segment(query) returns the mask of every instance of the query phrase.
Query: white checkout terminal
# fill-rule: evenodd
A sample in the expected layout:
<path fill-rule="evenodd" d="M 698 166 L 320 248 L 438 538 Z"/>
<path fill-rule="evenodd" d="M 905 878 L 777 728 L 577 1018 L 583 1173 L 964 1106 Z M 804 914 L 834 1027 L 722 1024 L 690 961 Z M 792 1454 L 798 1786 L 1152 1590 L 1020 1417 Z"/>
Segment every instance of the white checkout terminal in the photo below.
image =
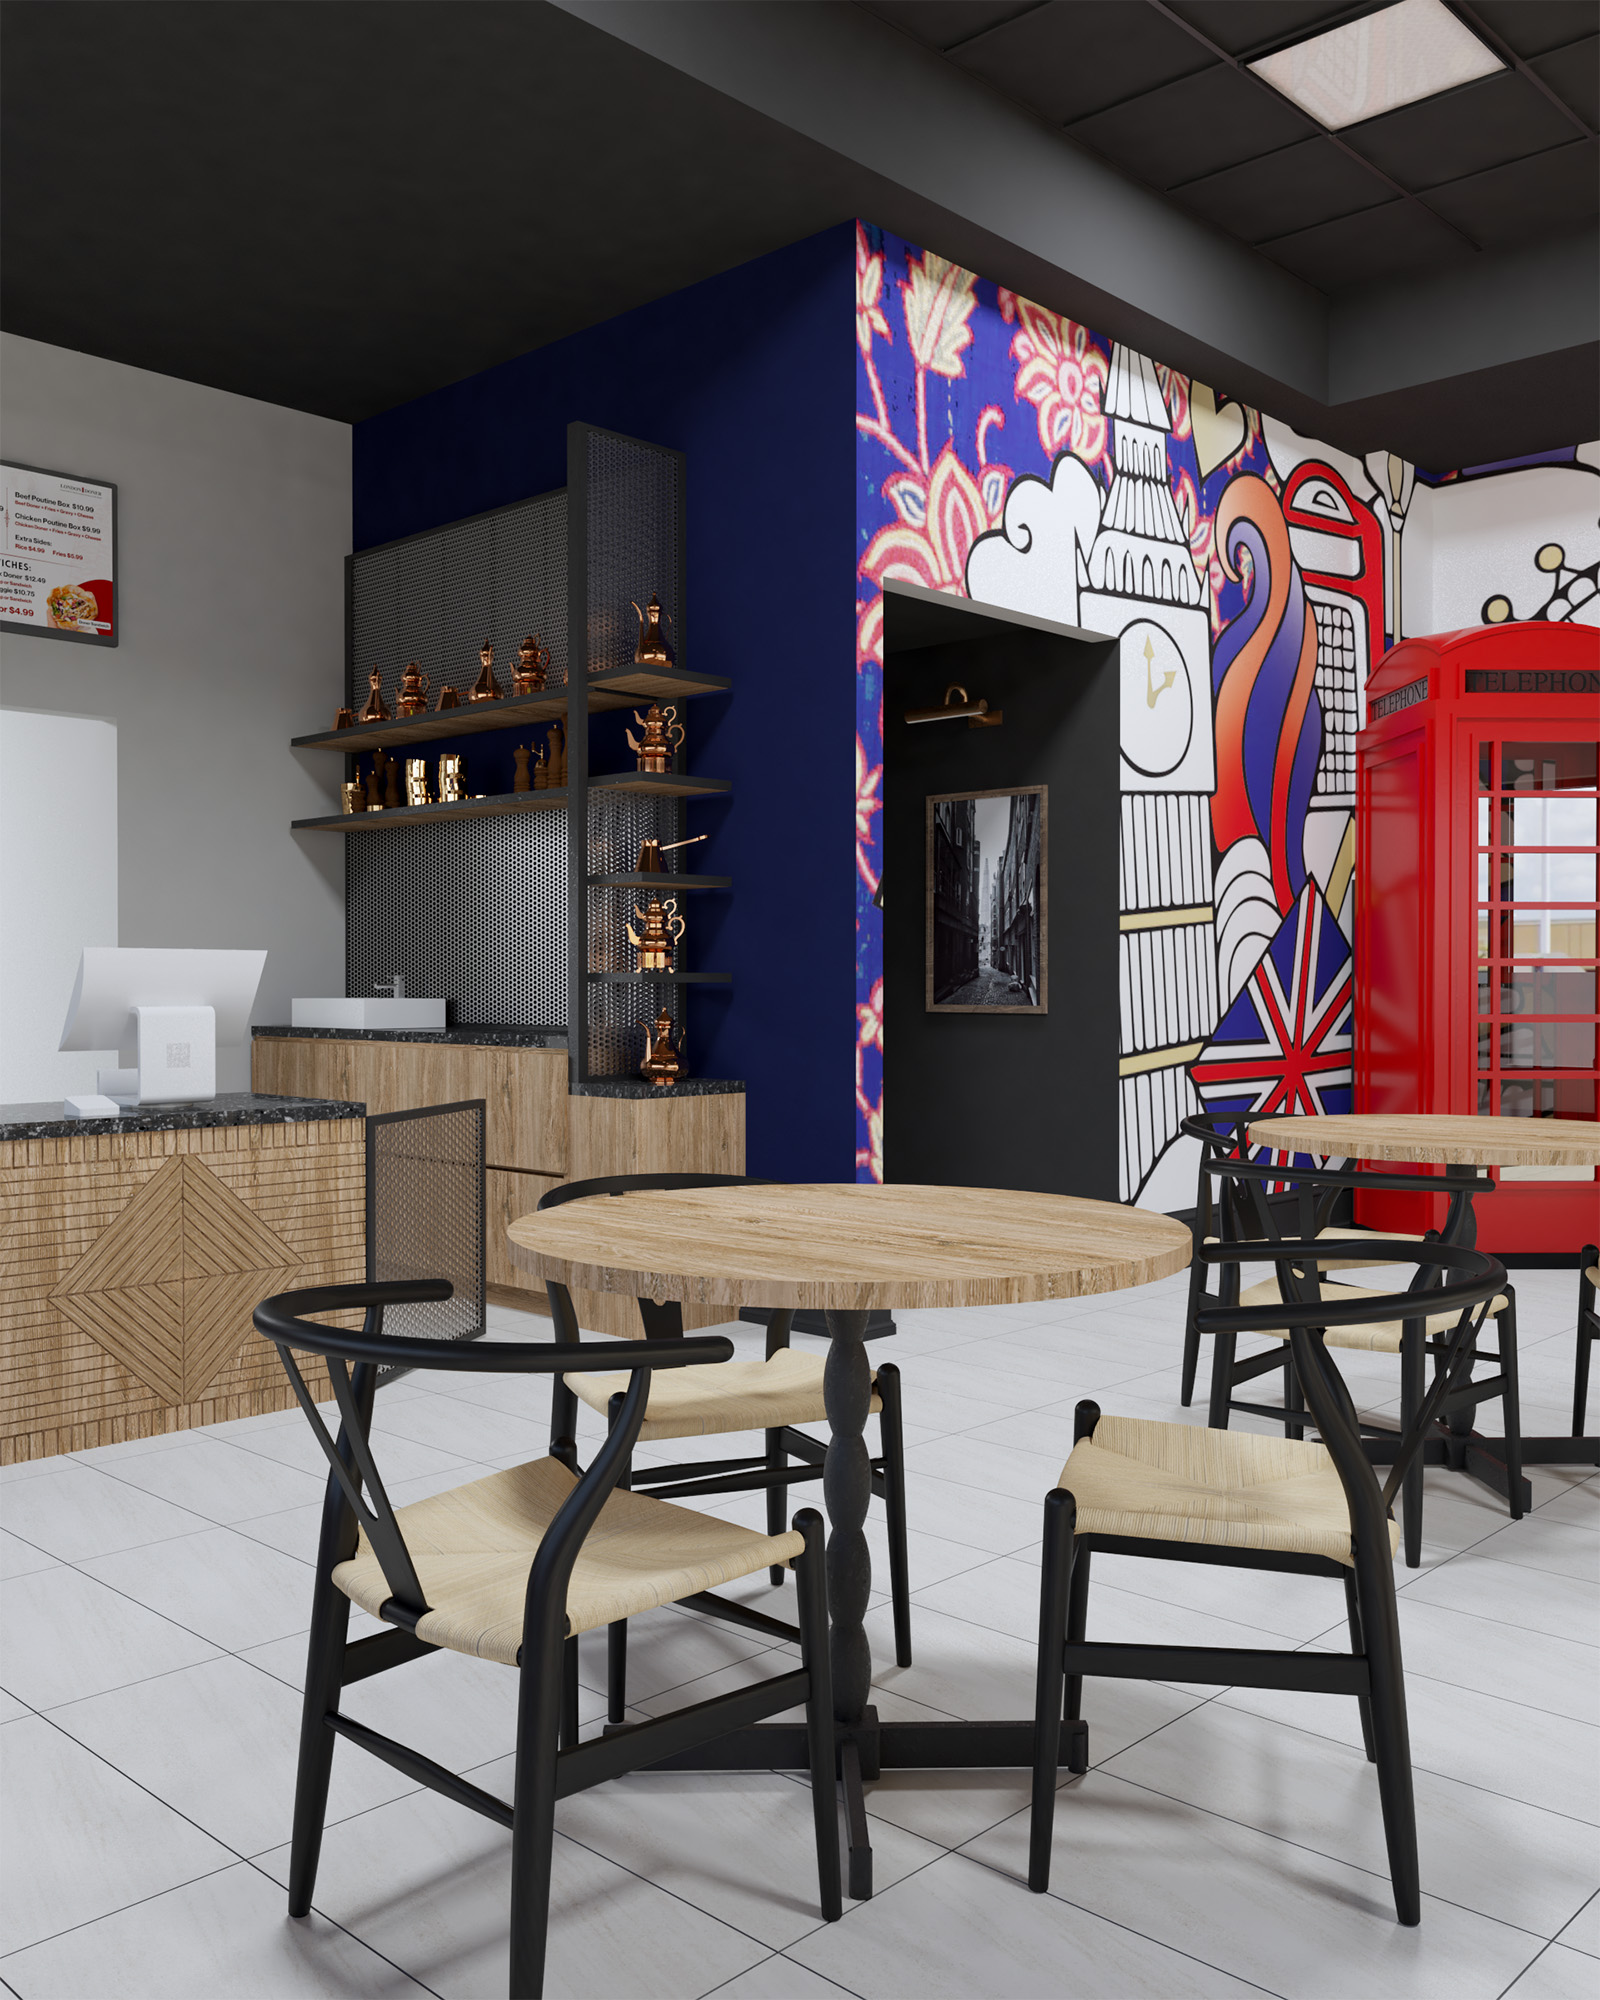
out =
<path fill-rule="evenodd" d="M 229 950 L 84 947 L 60 1045 L 67 1052 L 117 1048 L 123 1067 L 97 1071 L 98 1094 L 66 1098 L 62 1109 L 68 1117 L 113 1117 L 139 1105 L 191 1103 L 216 1096 L 216 1047 L 244 1042 L 267 953 L 263 950 Z"/>

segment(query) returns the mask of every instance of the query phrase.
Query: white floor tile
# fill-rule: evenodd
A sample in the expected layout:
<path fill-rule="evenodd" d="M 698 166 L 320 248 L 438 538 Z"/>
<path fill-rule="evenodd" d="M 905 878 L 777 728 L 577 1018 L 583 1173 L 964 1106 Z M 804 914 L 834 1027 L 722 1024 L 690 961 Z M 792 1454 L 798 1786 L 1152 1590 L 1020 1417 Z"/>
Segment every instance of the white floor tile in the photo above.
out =
<path fill-rule="evenodd" d="M 972 2000 L 979 1995 L 1031 2000 L 1068 1993 L 1076 2000 L 1243 2000 L 1249 1988 L 1190 1957 L 1053 1897 L 1032 1897 L 1021 1884 L 1009 1885 L 962 1855 L 950 1855 L 864 1904 L 848 1905 L 845 1920 L 814 1933 L 790 1949 L 790 1955 L 867 1999 Z"/>
<path fill-rule="evenodd" d="M 1538 1505 L 1539 1517 L 1563 1521 L 1600 1532 L 1600 1479 L 1592 1476 L 1581 1480 L 1569 1474 L 1565 1490 Z M 1540 1468 L 1548 1476 L 1551 1468 Z"/>
<path fill-rule="evenodd" d="M 1600 1536 L 1587 1526 L 1558 1522 L 1537 1511 L 1519 1522 L 1509 1523 L 1474 1547 L 1474 1554 L 1492 1560 L 1514 1563 L 1591 1583 L 1600 1583 Z"/>
<path fill-rule="evenodd" d="M 13 1533 L 65 1562 L 104 1554 L 196 1531 L 207 1524 L 207 1517 L 136 1489 L 97 1470 L 59 1459 L 44 1461 L 52 1470 L 5 1486 L 0 1504 L 0 1517 Z"/>
<path fill-rule="evenodd" d="M 231 1657 L 224 1657 L 55 1711 L 51 1717 L 66 1731 L 243 1856 L 275 1846 L 290 1828 L 301 1705 L 298 1695 L 274 1677 Z M 328 1812 L 331 1821 L 364 1811 L 414 1789 L 410 1781 L 347 1742 L 336 1745 Z"/>
<path fill-rule="evenodd" d="M 838 2000 L 838 1996 L 848 1990 L 798 1964 L 785 1954 L 775 1954 L 760 1964 L 737 1976 L 716 1989 L 715 2000 Z"/>
<path fill-rule="evenodd" d="M 33 1713 L 29 1707 L 4 1689 L 0 1687 L 0 1726 Z"/>
<path fill-rule="evenodd" d="M 102 1582 L 64 1565 L 17 1579 L 5 1587 L 5 1616 L 0 1621 L 0 1683 L 35 1709 L 51 1709 L 215 1657 L 216 1645 L 135 1603 Z"/>
<path fill-rule="evenodd" d="M 441 1395 L 418 1396 L 374 1414 L 374 1455 L 382 1466 L 382 1439 L 390 1435 L 423 1443 L 459 1461 L 495 1462 L 509 1457 L 519 1463 L 545 1453 L 549 1443 L 548 1416 L 539 1420 L 506 1413 L 502 1407 L 506 1393 L 503 1378 L 499 1378 L 499 1394 L 494 1404 L 471 1403 Z"/>
<path fill-rule="evenodd" d="M 1398 1596 L 1403 1661 L 1408 1675 L 1469 1688 L 1600 1726 L 1600 1656 L 1593 1647 L 1542 1633 L 1533 1645 L 1524 1631 L 1502 1621 L 1478 1617 L 1415 1599 L 1408 1591 Z"/>
<path fill-rule="evenodd" d="M 314 1476 L 320 1488 L 326 1485 L 329 1465 L 307 1421 L 296 1411 L 298 1422 L 293 1426 L 259 1431 L 232 1440 L 239 1448 Z M 387 1433 L 378 1469 L 387 1486 L 461 1465 L 461 1457 L 394 1433 Z M 329 1423 L 330 1435 L 337 1436 L 337 1424 Z"/>
<path fill-rule="evenodd" d="M 1413 2000 L 1495 2000 L 1538 1949 L 1530 1934 L 1426 1897 L 1420 1927 L 1405 1929 L 1396 1922 L 1387 1876 L 1362 1870 L 1093 1771 L 1084 1780 L 1057 1793 L 1051 1895 L 1096 1912 L 1290 2000 L 1343 2000 L 1368 1991 L 1401 1994 Z M 1025 1897 L 1029 1816 L 1023 1812 L 962 1851 L 1013 1878 Z"/>
<path fill-rule="evenodd" d="M 235 1446 L 218 1443 L 197 1432 L 175 1450 L 140 1455 L 117 1464 L 115 1479 L 125 1489 L 137 1489 L 202 1516 L 208 1522 L 225 1525 L 249 1517 L 316 1501 L 325 1487 L 325 1480 Z"/>
<path fill-rule="evenodd" d="M 1594 1961 L 1583 1954 L 1552 1943 L 1507 1992 L 1504 2000 L 1593 2000 L 1596 1976 Z"/>
<path fill-rule="evenodd" d="M 42 1718 L 29 1718 L 7 1725 L 4 1735 L 5 1784 L 0 1789 L 0 1866 L 6 1890 L 0 1901 L 0 1954 L 13 1952 L 230 1864 L 235 1857 L 166 1804 L 126 1778 Z"/>
<path fill-rule="evenodd" d="M 769 1650 L 773 1642 L 768 1637 L 717 1621 L 668 1608 L 652 1611 L 629 1620 L 628 1670 L 627 1683 L 630 1700 L 641 1705 L 654 1695 Z M 607 1632 L 602 1628 L 579 1636 L 580 1681 L 595 1690 L 605 1690 L 607 1670 Z"/>
<path fill-rule="evenodd" d="M 1600 1644 L 1600 1584 L 1468 1553 L 1402 1585 L 1404 1596 L 1504 1622 L 1526 1632 Z"/>
<path fill-rule="evenodd" d="M 1560 1935 L 1559 1941 L 1565 1945 L 1585 1952 L 1594 1957 L 1600 1957 L 1600 1895 L 1589 1901 Z"/>
<path fill-rule="evenodd" d="M 1113 1759 L 1106 1767 L 1110 1774 L 1382 1876 L 1388 1871 L 1376 1771 L 1362 1752 L 1215 1702 L 1199 1707 Z M 1592 1836 L 1578 1831 L 1570 1820 L 1422 1770 L 1414 1774 L 1421 1879 L 1424 1892 L 1547 1938 L 1554 1937 L 1600 1886 L 1600 1853 Z"/>
<path fill-rule="evenodd" d="M 0 1583 L 20 1576 L 53 1566 L 57 1559 L 45 1551 L 0 1528 Z"/>
<path fill-rule="evenodd" d="M 431 1794 L 417 1794 L 328 1830 L 324 1842 L 314 1905 L 447 2000 L 502 2000 L 507 1986 L 511 1835 Z M 560 1834 L 562 1807 L 557 1808 L 545 2000 L 593 2000 L 600 1994 L 667 2000 L 693 2000 L 768 1957 L 768 1948 Z M 509 1768 L 496 1766 L 473 1774 L 482 1788 L 509 1796 Z M 277 1879 L 285 1879 L 287 1847 L 262 1858 L 261 1865 Z"/>
<path fill-rule="evenodd" d="M 325 2000 L 358 1993 L 368 2000 L 421 2000 L 427 1990 L 319 1914 L 297 1921 L 287 1919 L 284 1889 L 251 1865 L 242 1862 L 66 1933 L 4 1961 L 4 1973 L 20 2000 L 88 2000 L 88 1996 L 116 1996 L 116 2000 L 217 2000 L 248 1995 L 250 2000 Z"/>
<path fill-rule="evenodd" d="M 313 1577 L 309 1566 L 232 1530 L 221 1527 L 81 1563 L 80 1569 L 136 1602 L 231 1652 L 303 1630 L 309 1626 Z"/>

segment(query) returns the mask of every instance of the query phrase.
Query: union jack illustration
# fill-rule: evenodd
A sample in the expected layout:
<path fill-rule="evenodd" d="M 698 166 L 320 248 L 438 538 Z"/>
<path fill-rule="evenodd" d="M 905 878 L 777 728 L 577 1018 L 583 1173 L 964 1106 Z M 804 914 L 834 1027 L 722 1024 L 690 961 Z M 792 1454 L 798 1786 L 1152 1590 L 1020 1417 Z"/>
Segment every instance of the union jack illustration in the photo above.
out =
<path fill-rule="evenodd" d="M 1189 1074 L 1208 1111 L 1236 1115 L 1309 1115 L 1349 1111 L 1352 1092 L 1352 960 L 1348 942 L 1327 909 L 1316 883 L 1308 879 L 1293 910 L 1286 915 L 1256 969 L 1234 1001 Z M 1308 1163 L 1304 1157 L 1272 1152 L 1273 1164 Z"/>

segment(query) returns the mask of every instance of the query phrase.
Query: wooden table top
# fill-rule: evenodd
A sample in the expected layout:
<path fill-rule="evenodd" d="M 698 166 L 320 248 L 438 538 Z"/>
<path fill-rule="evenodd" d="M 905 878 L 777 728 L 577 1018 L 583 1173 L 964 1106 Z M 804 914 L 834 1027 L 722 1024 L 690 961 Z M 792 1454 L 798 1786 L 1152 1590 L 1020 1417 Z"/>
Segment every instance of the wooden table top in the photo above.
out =
<path fill-rule="evenodd" d="M 869 1184 L 772 1185 L 592 1196 L 514 1220 L 508 1229 L 513 1259 L 538 1275 L 576 1288 L 695 1303 L 845 1310 L 972 1306 L 1095 1295 L 1154 1281 L 1188 1267 L 1193 1250 L 1189 1228 L 1162 1215 L 1099 1201 L 999 1190 Z"/>
<path fill-rule="evenodd" d="M 1558 1165 L 1567 1166 L 1600 1165 L 1600 1123 L 1584 1120 L 1426 1114 L 1346 1114 L 1263 1118 L 1249 1123 L 1247 1136 L 1256 1144 L 1315 1154 L 1418 1163 L 1520 1166 Z"/>

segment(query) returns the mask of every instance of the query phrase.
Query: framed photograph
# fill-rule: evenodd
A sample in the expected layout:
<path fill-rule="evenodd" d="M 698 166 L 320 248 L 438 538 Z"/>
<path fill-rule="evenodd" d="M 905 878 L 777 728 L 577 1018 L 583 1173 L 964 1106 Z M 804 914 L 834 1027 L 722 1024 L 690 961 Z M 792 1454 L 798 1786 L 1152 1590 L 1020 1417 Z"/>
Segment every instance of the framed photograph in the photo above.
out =
<path fill-rule="evenodd" d="M 0 627 L 82 644 L 115 647 L 118 642 L 116 591 L 117 485 L 0 460 L 0 501 L 4 520 L 0 530 Z"/>
<path fill-rule="evenodd" d="M 1046 833 L 1047 787 L 1037 786 L 1005 790 L 932 795 L 927 799 L 926 870 L 926 1006 L 929 1011 L 987 1014 L 1001 1012 L 1039 1014 L 1047 1012 Z"/>

